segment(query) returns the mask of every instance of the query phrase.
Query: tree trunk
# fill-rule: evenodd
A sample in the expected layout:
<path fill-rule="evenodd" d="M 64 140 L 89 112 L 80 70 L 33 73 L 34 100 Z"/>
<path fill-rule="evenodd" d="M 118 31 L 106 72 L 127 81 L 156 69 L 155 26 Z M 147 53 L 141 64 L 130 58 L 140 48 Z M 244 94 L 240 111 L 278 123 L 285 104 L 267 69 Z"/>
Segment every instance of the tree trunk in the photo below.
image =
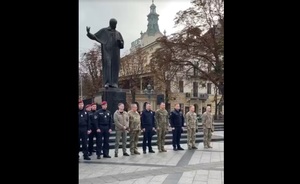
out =
<path fill-rule="evenodd" d="M 136 93 L 135 88 L 135 83 L 133 82 L 132 75 L 129 81 L 129 87 L 131 90 L 131 102 L 134 103 L 135 101 L 135 97 Z"/>
<path fill-rule="evenodd" d="M 215 118 L 213 119 L 217 120 L 218 118 L 218 109 L 217 96 L 217 92 L 215 95 Z"/>
<path fill-rule="evenodd" d="M 165 91 L 165 100 L 166 110 L 169 111 L 170 111 L 171 107 L 170 109 L 169 100 L 169 92 L 167 88 Z"/>
<path fill-rule="evenodd" d="M 135 98 L 136 94 L 135 89 L 132 89 L 131 91 L 132 103 L 133 103 L 137 100 Z"/>

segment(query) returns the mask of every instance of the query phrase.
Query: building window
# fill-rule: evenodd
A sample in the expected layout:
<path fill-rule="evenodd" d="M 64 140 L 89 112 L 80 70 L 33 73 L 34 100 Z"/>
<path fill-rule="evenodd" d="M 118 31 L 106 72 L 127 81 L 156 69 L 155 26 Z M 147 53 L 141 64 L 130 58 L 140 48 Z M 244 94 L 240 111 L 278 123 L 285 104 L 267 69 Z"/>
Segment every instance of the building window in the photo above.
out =
<path fill-rule="evenodd" d="M 202 114 L 206 111 L 206 107 L 202 107 L 202 112 L 199 113 Z"/>
<path fill-rule="evenodd" d="M 182 103 L 178 104 L 180 105 L 180 108 L 183 112 L 184 108 L 184 104 Z"/>
<path fill-rule="evenodd" d="M 189 107 L 185 107 L 185 113 L 189 112 Z"/>
<path fill-rule="evenodd" d="M 169 103 L 164 104 L 166 105 L 166 109 L 169 113 L 171 110 L 171 104 Z"/>
<path fill-rule="evenodd" d="M 198 82 L 193 82 L 193 97 L 198 97 Z"/>
<path fill-rule="evenodd" d="M 183 81 L 179 81 L 179 92 L 182 93 L 184 92 L 183 83 Z"/>
<path fill-rule="evenodd" d="M 211 85 L 211 83 L 207 83 L 207 94 L 211 94 L 212 83 Z"/>
<path fill-rule="evenodd" d="M 219 105 L 218 108 L 218 114 L 221 115 L 222 115 L 222 105 Z"/>

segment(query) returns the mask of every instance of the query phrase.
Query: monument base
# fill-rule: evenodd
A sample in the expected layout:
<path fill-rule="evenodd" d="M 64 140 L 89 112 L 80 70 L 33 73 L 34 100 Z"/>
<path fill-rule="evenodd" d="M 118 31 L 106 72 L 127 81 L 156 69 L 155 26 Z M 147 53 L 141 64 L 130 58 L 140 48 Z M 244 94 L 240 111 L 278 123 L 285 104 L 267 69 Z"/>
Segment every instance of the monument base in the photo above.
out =
<path fill-rule="evenodd" d="M 119 103 L 123 103 L 126 107 L 126 92 L 128 91 L 120 88 L 101 88 L 99 92 L 101 95 L 102 101 L 107 101 L 107 109 L 113 114 L 118 109 L 118 105 Z"/>

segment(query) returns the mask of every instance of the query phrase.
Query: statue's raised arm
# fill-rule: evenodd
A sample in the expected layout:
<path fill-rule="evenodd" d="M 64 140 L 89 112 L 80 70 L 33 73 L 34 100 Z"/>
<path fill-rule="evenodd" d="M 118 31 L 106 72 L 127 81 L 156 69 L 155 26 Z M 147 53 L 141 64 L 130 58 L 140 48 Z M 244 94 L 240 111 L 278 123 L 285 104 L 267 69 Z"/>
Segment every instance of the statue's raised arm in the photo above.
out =
<path fill-rule="evenodd" d="M 87 26 L 86 29 L 87 33 L 87 37 L 91 39 L 92 40 L 98 41 L 94 34 L 90 33 L 90 27 Z"/>
<path fill-rule="evenodd" d="M 86 27 L 87 33 L 87 37 L 100 43 L 101 44 L 106 44 L 108 40 L 108 35 L 106 29 L 102 29 L 98 31 L 98 32 L 94 34 L 90 33 L 90 27 Z"/>

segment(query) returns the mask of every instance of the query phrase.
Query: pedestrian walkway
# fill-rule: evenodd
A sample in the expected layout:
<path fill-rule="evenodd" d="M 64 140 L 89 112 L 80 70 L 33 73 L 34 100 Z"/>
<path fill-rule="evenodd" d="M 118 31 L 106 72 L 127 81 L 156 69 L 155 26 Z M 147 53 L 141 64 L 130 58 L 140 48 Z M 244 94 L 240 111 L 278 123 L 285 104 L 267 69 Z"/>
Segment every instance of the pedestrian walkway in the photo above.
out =
<path fill-rule="evenodd" d="M 151 153 L 143 154 L 141 149 L 139 146 L 140 155 L 123 156 L 121 148 L 119 151 L 119 157 L 115 158 L 113 149 L 110 150 L 110 155 L 113 158 L 102 158 L 98 161 L 95 155 L 91 156 L 91 161 L 86 161 L 81 158 L 79 162 L 79 184 L 104 184 L 108 183 L 117 184 L 176 184 L 186 183 L 187 184 L 224 184 L 224 144 L 222 140 L 217 142 L 213 142 L 210 144 L 214 147 L 210 149 L 204 149 L 202 142 L 197 144 L 198 150 L 188 150 L 186 144 L 181 144 L 185 150 L 181 151 L 173 151 L 172 145 L 165 146 L 168 152 L 158 153 L 157 146 L 153 146 L 153 150 L 157 153 Z M 214 132 L 214 136 L 224 136 L 224 131 Z"/>

